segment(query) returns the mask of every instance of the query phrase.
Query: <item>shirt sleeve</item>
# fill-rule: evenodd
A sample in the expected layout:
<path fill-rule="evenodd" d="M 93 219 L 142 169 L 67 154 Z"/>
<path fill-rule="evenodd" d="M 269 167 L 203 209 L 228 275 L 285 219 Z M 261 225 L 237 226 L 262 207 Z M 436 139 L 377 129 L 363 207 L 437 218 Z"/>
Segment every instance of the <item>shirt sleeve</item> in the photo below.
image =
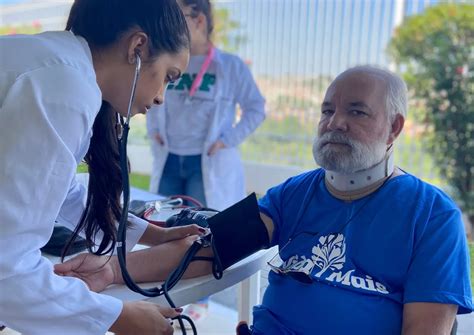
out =
<path fill-rule="evenodd" d="M 87 195 L 87 185 L 77 181 L 77 175 L 75 175 L 72 182 L 65 200 L 62 205 L 58 216 L 56 220 L 57 224 L 64 226 L 72 230 L 74 230 L 80 219 L 85 208 Z M 134 214 L 128 213 L 128 220 L 129 224 L 127 227 L 126 242 L 126 250 L 130 252 L 138 242 L 148 226 L 148 222 L 133 215 Z M 104 234 L 100 230 L 95 236 L 96 240 L 100 243 Z M 85 238 L 85 234 L 82 230 L 79 235 Z"/>
<path fill-rule="evenodd" d="M 459 305 L 458 314 L 469 313 L 473 310 L 473 306 L 469 275 L 469 257 L 466 238 L 460 212 L 456 209 L 450 209 L 433 216 L 425 226 L 423 231 L 419 233 L 420 237 L 415 245 L 413 260 L 409 268 L 405 284 L 404 303 L 419 302 L 427 302 Z"/>
<path fill-rule="evenodd" d="M 272 238 L 270 242 L 270 247 L 274 246 L 278 244 L 282 223 L 281 201 L 284 184 L 281 184 L 268 190 L 264 197 L 259 200 L 259 205 L 260 211 L 272 219 L 274 227 L 274 230 Z"/>
<path fill-rule="evenodd" d="M 131 251 L 138 242 L 145 231 L 149 224 L 148 222 L 128 212 L 128 218 L 129 226 L 127 227 L 126 238 L 127 243 L 126 244 L 126 248 L 127 252 Z"/>
<path fill-rule="evenodd" d="M 66 198 L 76 170 L 75 152 L 88 132 L 100 105 L 100 91 L 79 70 L 67 65 L 53 65 L 47 68 L 41 68 L 22 75 L 12 84 L 1 106 L 0 115 L 3 120 L 0 124 L 0 196 L 2 207 L 0 214 L 0 317 L 5 325 L 25 334 L 104 334 L 118 317 L 122 308 L 122 302 L 115 298 L 91 292 L 82 281 L 74 278 L 61 277 L 54 274 L 51 262 L 41 255 L 40 248 L 47 243 L 62 204 Z"/>
<path fill-rule="evenodd" d="M 289 178 L 281 184 L 269 189 L 264 197 L 259 200 L 259 207 L 262 213 L 268 216 L 272 219 L 274 226 L 274 231 L 271 246 L 278 244 L 283 240 L 286 242 L 291 236 L 298 224 L 299 216 L 305 214 L 302 211 L 313 196 L 314 191 L 319 185 L 321 174 L 321 170 L 317 169 L 300 174 Z"/>
<path fill-rule="evenodd" d="M 87 186 L 77 181 L 76 176 L 74 176 L 71 183 L 67 196 L 61 207 L 60 211 L 56 220 L 57 224 L 64 226 L 72 230 L 74 230 L 77 224 L 78 224 L 83 212 L 84 212 L 87 198 Z"/>
<path fill-rule="evenodd" d="M 234 147 L 238 145 L 256 129 L 265 119 L 265 100 L 260 91 L 247 65 L 237 58 L 238 64 L 237 83 L 235 87 L 236 93 L 236 101 L 239 105 L 242 113 L 240 120 L 236 125 L 223 134 L 221 139 L 226 146 L 230 147 Z"/>

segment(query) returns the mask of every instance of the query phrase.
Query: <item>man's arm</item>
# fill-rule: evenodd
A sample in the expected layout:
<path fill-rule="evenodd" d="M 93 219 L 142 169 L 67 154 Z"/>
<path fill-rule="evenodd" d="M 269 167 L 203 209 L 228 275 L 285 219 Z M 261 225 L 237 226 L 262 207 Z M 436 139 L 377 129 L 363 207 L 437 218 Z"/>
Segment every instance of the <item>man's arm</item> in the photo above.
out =
<path fill-rule="evenodd" d="M 260 216 L 262 220 L 265 225 L 267 230 L 270 244 L 273 238 L 274 224 L 271 218 L 263 213 L 261 212 L 260 211 Z"/>
<path fill-rule="evenodd" d="M 199 236 L 193 235 L 185 238 L 172 241 L 149 248 L 137 251 L 127 254 L 127 269 L 132 277 L 137 282 L 148 282 L 165 280 L 169 273 L 176 268 L 181 261 L 185 253 Z M 101 257 L 89 254 L 81 254 L 64 263 L 55 265 L 55 272 L 64 276 L 70 276 L 79 278 L 85 282 L 91 290 L 98 292 L 103 291 L 109 284 L 123 284 L 123 280 L 118 262 L 117 257 L 110 258 L 106 255 Z M 183 278 L 191 278 L 201 276 L 212 272 L 211 262 L 206 261 L 193 261 L 184 274 Z M 261 217 L 267 229 L 270 240 L 273 233 L 273 221 L 267 216 L 261 213 Z M 204 248 L 198 252 L 197 256 L 213 257 L 212 248 Z"/>
<path fill-rule="evenodd" d="M 450 304 L 428 303 L 404 303 L 403 318 L 403 326 L 402 335 L 425 335 L 450 335 L 458 308 L 458 306 Z"/>
<path fill-rule="evenodd" d="M 144 282 L 163 281 L 178 266 L 188 249 L 199 236 L 193 235 L 180 240 L 177 240 L 127 254 L 127 269 L 132 278 L 139 283 Z M 182 278 L 191 278 L 201 276 L 212 272 L 211 262 L 205 261 L 193 261 L 189 266 Z M 113 282 L 108 284 L 124 284 L 117 257 L 113 257 L 110 262 L 114 273 Z M 213 255 L 211 247 L 199 250 L 197 256 L 213 257 Z"/>
<path fill-rule="evenodd" d="M 175 269 L 189 248 L 199 236 L 193 235 L 180 240 L 176 240 L 145 249 L 133 252 L 127 254 L 127 269 L 132 278 L 137 282 L 144 282 L 161 281 L 165 280 L 171 271 Z M 54 265 L 54 270 L 56 274 L 63 276 L 79 278 L 86 283 L 90 290 L 97 292 L 101 292 L 108 286 L 112 284 L 123 284 L 123 280 L 117 256 L 97 256 L 90 253 L 84 253 L 76 256 L 66 262 Z M 191 263 L 183 277 L 188 278 L 200 276 L 211 272 L 210 262 L 200 261 L 196 261 Z M 198 256 L 212 256 L 211 248 L 207 248 L 199 251 Z"/>
<path fill-rule="evenodd" d="M 191 235 L 202 235 L 206 232 L 204 229 L 195 224 L 185 226 L 166 228 L 160 227 L 156 225 L 152 224 L 147 224 L 146 228 L 143 234 L 139 239 L 138 243 L 148 246 L 152 246 L 184 238 Z"/>
<path fill-rule="evenodd" d="M 149 248 L 130 253 L 127 257 L 127 268 L 133 279 L 138 282 L 147 282 L 167 279 L 169 273 L 176 268 L 189 248 L 198 237 L 194 235 Z M 193 261 L 184 274 L 183 278 L 191 278 L 208 274 L 212 272 L 211 262 L 207 261 Z M 114 284 L 123 284 L 123 279 L 120 274 L 120 270 L 117 259 L 115 257 L 111 260 L 114 272 Z M 271 241 L 273 230 L 273 223 L 271 218 L 260 212 L 261 219 L 264 223 L 269 235 L 269 240 Z M 204 248 L 199 251 L 197 256 L 213 257 L 212 248 Z M 149 266 L 153 264 L 157 266 Z"/>

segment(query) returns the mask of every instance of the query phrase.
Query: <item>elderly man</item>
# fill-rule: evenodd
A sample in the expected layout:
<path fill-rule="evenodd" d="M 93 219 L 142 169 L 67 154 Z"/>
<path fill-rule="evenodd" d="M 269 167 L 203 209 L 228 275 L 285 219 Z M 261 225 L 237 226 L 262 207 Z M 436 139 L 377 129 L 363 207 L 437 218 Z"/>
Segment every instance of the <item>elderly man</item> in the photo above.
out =
<path fill-rule="evenodd" d="M 279 266 L 280 272 L 297 272 L 310 273 L 312 284 L 302 284 L 288 276 L 271 273 L 262 305 L 255 308 L 255 333 L 315 334 L 449 334 L 456 313 L 470 313 L 473 308 L 469 279 L 469 260 L 460 211 L 448 196 L 436 188 L 394 166 L 392 148 L 403 127 L 407 109 L 406 86 L 401 79 L 387 71 L 371 67 L 358 67 L 347 70 L 337 77 L 327 90 L 322 106 L 317 138 L 313 147 L 314 158 L 322 168 L 297 176 L 270 190 L 260 202 L 261 211 L 272 220 L 274 226 L 273 243 L 280 245 L 280 255 L 285 262 Z"/>
<path fill-rule="evenodd" d="M 440 190 L 393 165 L 392 147 L 403 127 L 407 109 L 406 86 L 400 78 L 385 70 L 364 66 L 350 69 L 339 75 L 328 88 L 322 106 L 317 138 L 313 147 L 315 161 L 323 167 L 292 178 L 268 191 L 259 204 L 262 218 L 269 233 L 271 244 L 279 246 L 279 256 L 270 262 L 272 269 L 262 304 L 254 308 L 254 325 L 250 328 L 253 334 L 449 334 L 457 313 L 470 313 L 473 307 L 469 278 L 469 259 L 460 211 L 449 197 Z M 140 264 L 159 264 L 165 253 L 178 256 L 182 253 L 169 250 L 184 248 L 184 243 L 174 243 L 167 249 L 151 249 L 129 256 L 130 270 L 137 279 L 143 281 L 163 278 L 166 267 L 157 269 Z M 115 258 L 102 270 L 100 279 L 83 277 L 93 288 L 100 289 L 110 282 L 120 282 Z M 192 265 L 188 275 L 195 275 L 209 271 L 209 266 L 197 263 Z M 57 268 L 58 272 L 67 274 L 79 264 L 73 262 Z"/>

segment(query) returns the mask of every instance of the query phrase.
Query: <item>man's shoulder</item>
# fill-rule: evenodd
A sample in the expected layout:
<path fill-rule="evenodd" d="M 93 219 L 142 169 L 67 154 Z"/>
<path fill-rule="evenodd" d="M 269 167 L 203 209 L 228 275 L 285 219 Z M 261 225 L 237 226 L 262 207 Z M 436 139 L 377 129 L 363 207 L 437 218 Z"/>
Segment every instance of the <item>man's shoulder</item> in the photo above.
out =
<path fill-rule="evenodd" d="M 323 169 L 315 169 L 317 170 L 312 170 L 290 177 L 283 182 L 274 186 L 269 189 L 267 193 L 276 194 L 297 194 L 304 195 L 307 189 L 312 185 L 320 178 L 325 175 L 321 175 Z"/>
<path fill-rule="evenodd" d="M 388 185 L 387 191 L 391 194 L 391 197 L 403 199 L 407 200 L 418 206 L 418 207 L 423 204 L 430 206 L 434 206 L 438 209 L 457 209 L 458 207 L 446 191 L 409 173 L 405 173 L 394 178 Z"/>

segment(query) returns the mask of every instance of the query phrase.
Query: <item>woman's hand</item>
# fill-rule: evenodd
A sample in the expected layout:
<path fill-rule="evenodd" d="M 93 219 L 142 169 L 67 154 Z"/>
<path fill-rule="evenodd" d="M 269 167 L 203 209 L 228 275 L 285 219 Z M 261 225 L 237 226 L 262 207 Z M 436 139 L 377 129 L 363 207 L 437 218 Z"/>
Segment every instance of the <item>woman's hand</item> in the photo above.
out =
<path fill-rule="evenodd" d="M 173 328 L 169 319 L 176 317 L 182 312 L 182 308 L 174 309 L 169 307 L 165 307 L 155 304 L 142 301 L 137 301 L 135 302 L 124 302 L 122 311 L 119 317 L 114 323 L 109 330 L 117 335 L 133 335 L 137 334 L 150 335 L 162 335 L 173 334 Z"/>
<path fill-rule="evenodd" d="M 195 224 L 184 226 L 174 227 L 168 228 L 157 226 L 150 223 L 144 233 L 140 239 L 139 243 L 144 245 L 153 246 L 163 244 L 171 241 L 178 240 L 185 238 L 192 235 L 196 235 L 200 236 L 206 234 L 206 229 L 203 228 Z"/>
<path fill-rule="evenodd" d="M 162 228 L 162 234 L 158 235 L 159 240 L 157 244 L 161 244 L 172 241 L 182 239 L 188 236 L 192 235 L 196 235 L 200 236 L 205 234 L 207 230 L 193 223 L 192 225 L 182 226 L 167 228 Z"/>
<path fill-rule="evenodd" d="M 189 248 L 198 239 L 198 235 L 192 235 L 185 238 L 176 240 L 166 243 L 132 252 L 127 254 L 127 269 L 130 276 L 138 283 L 162 281 L 166 279 L 173 270 L 179 265 Z M 108 285 L 124 283 L 117 257 L 97 256 L 90 254 L 81 254 L 64 263 L 55 265 L 55 272 L 59 275 L 76 277 L 84 281 L 89 287 L 93 291 L 99 292 L 105 289 Z M 186 271 L 183 278 L 190 278 L 207 274 L 212 272 L 211 263 L 207 262 L 193 262 Z M 198 253 L 198 256 L 213 257 L 212 248 L 205 248 Z"/>
<path fill-rule="evenodd" d="M 214 155 L 217 151 L 223 148 L 226 148 L 226 146 L 221 140 L 217 140 L 209 149 L 207 154 L 210 156 Z"/>
<path fill-rule="evenodd" d="M 120 269 L 116 256 L 98 256 L 88 253 L 78 255 L 63 263 L 54 265 L 54 270 L 57 275 L 73 277 L 80 279 L 86 283 L 90 290 L 97 292 L 103 291 L 107 286 L 117 283 L 122 283 L 122 278 Z M 197 239 L 197 235 L 203 235 L 207 230 L 195 224 L 186 226 L 169 228 L 164 228 L 156 226 L 150 224 L 147 230 L 147 237 L 146 244 L 151 245 L 158 245 L 172 241 L 181 240 L 185 238 L 194 236 L 193 240 Z"/>
<path fill-rule="evenodd" d="M 164 145 L 164 141 L 159 133 L 155 133 L 157 134 L 154 134 L 154 137 L 155 141 L 161 145 Z"/>
<path fill-rule="evenodd" d="M 98 256 L 88 253 L 80 254 L 69 260 L 63 263 L 54 265 L 54 269 L 55 273 L 61 276 L 66 276 L 79 278 L 86 283 L 90 290 L 97 292 L 101 292 L 108 286 L 114 283 L 118 274 L 117 257 L 102 256 Z"/>

